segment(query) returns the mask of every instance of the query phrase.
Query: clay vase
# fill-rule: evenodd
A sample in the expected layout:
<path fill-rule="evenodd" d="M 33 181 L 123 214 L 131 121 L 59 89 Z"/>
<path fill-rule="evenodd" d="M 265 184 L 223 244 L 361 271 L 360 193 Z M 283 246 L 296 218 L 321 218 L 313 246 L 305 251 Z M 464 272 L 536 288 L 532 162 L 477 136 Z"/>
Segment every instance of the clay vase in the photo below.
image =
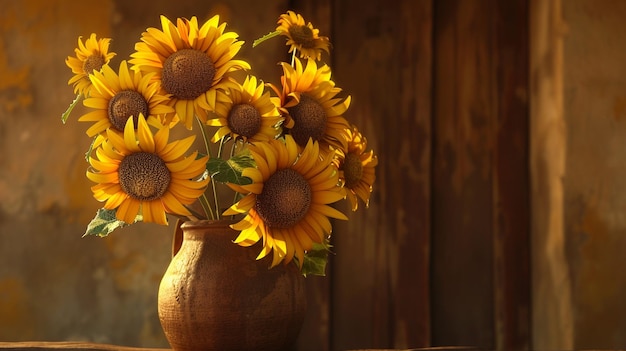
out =
<path fill-rule="evenodd" d="M 289 350 L 295 342 L 302 326 L 306 308 L 306 299 L 303 276 L 294 264 L 280 265 L 270 269 L 271 257 L 256 260 L 260 247 L 242 247 L 232 242 L 239 234 L 229 227 L 230 221 L 192 221 L 181 224 L 182 241 L 175 236 L 173 248 L 174 255 L 161 281 L 158 294 L 158 313 L 166 338 L 175 351 L 192 350 Z"/>

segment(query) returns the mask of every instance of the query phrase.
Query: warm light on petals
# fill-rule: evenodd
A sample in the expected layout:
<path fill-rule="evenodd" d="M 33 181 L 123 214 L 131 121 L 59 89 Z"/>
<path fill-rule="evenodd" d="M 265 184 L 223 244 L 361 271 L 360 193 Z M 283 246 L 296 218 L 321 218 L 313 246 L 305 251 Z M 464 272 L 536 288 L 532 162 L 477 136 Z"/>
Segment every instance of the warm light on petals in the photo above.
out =
<path fill-rule="evenodd" d="M 289 155 L 291 150 L 297 149 L 295 141 L 290 135 L 286 135 L 284 140 L 272 140 L 266 143 L 251 145 L 250 150 L 257 166 L 262 163 L 264 170 L 260 172 L 262 178 L 255 177 L 253 184 L 262 187 L 242 186 L 233 188 L 245 194 L 244 198 L 227 210 L 225 214 L 246 213 L 245 217 L 232 227 L 241 231 L 239 243 L 251 244 L 263 238 L 263 248 L 258 258 L 266 256 L 269 252 L 273 252 L 272 266 L 282 262 L 289 263 L 295 256 L 300 265 L 306 251 L 312 248 L 313 243 L 321 243 L 330 232 L 328 217 L 343 219 L 348 218 L 328 205 L 344 198 L 344 193 L 339 184 L 338 175 L 332 163 L 325 162 L 327 167 L 320 168 L 316 162 L 300 164 L 301 160 L 320 159 L 318 143 L 310 141 L 298 156 L 293 158 L 279 155 Z M 330 180 L 320 181 L 321 174 Z M 255 171 L 244 171 L 253 174 L 260 171 L 254 168 Z"/>
<path fill-rule="evenodd" d="M 347 130 L 348 140 L 347 151 L 339 150 L 334 161 L 339 170 L 339 177 L 343 184 L 346 191 L 347 197 L 350 203 L 352 211 L 358 210 L 358 198 L 368 207 L 370 196 L 375 179 L 375 168 L 379 162 L 372 150 L 366 152 L 367 144 L 367 140 L 354 125 L 352 128 Z"/>
<path fill-rule="evenodd" d="M 210 126 L 220 127 L 212 137 L 212 142 L 216 142 L 227 136 L 249 142 L 266 141 L 276 138 L 281 131 L 279 126 L 283 119 L 270 96 L 270 92 L 265 90 L 265 85 L 261 82 L 257 83 L 256 76 L 247 76 L 242 85 L 235 83 L 223 91 L 217 91 L 217 103 L 215 107 L 216 118 L 206 121 Z"/>
<path fill-rule="evenodd" d="M 346 149 L 347 145 L 345 130 L 349 128 L 349 124 L 343 115 L 350 105 L 351 99 L 349 95 L 344 99 L 338 97 L 342 90 L 331 80 L 331 69 L 326 65 L 319 66 L 313 59 L 304 60 L 305 66 L 300 59 L 295 59 L 295 68 L 286 63 L 281 63 L 283 70 L 283 74 L 281 78 L 282 90 L 270 84 L 274 91 L 280 96 L 280 109 L 285 117 L 284 128 L 286 133 L 291 134 L 299 146 L 304 147 L 310 138 L 320 143 L 321 148 L 325 154 L 331 149 Z"/>
<path fill-rule="evenodd" d="M 105 38 L 97 39 L 96 34 L 92 33 L 88 39 L 87 38 L 83 44 L 82 37 L 78 37 L 78 46 L 75 50 L 75 57 L 68 56 L 64 63 L 71 69 L 74 76 L 68 81 L 68 85 L 73 85 L 75 94 L 81 94 L 84 96 L 89 96 L 92 85 L 89 75 L 100 70 L 104 66 L 108 64 L 115 55 L 115 53 L 109 51 L 110 38 Z"/>
<path fill-rule="evenodd" d="M 139 72 L 134 72 L 128 68 L 126 61 L 122 61 L 117 72 L 107 65 L 103 67 L 101 71 L 92 73 L 89 77 L 93 83 L 90 96 L 83 101 L 84 106 L 93 110 L 80 117 L 79 121 L 93 123 L 86 132 L 89 137 L 105 136 L 107 128 L 122 133 L 128 119 L 133 119 L 137 126 L 139 114 L 143 116 L 149 124 L 157 128 L 164 124 L 167 114 L 173 114 L 174 110 L 167 105 L 168 97 L 159 93 L 160 89 L 158 82 L 150 80 L 153 74 L 143 75 Z"/>
<path fill-rule="evenodd" d="M 144 222 L 152 222 L 167 225 L 165 214 L 189 215 L 191 213 L 183 206 L 192 204 L 208 185 L 209 179 L 194 181 L 204 173 L 204 164 L 208 161 L 206 157 L 196 159 L 196 152 L 186 158 L 182 157 L 172 160 L 162 156 L 166 150 L 170 153 L 184 154 L 188 149 L 175 150 L 170 149 L 188 145 L 167 142 L 168 133 L 153 133 L 143 116 L 139 116 L 136 130 L 132 117 L 127 121 L 123 136 L 109 130 L 108 137 L 95 151 L 95 156 L 90 157 L 91 168 L 87 173 L 88 178 L 98 184 L 91 188 L 98 201 L 106 201 L 104 208 L 117 210 L 116 215 L 118 219 L 127 223 L 133 223 L 136 217 L 141 214 Z M 118 155 L 114 159 L 120 160 L 113 163 L 106 164 L 104 160 L 111 154 Z"/>
<path fill-rule="evenodd" d="M 192 129 L 195 116 L 206 122 L 207 118 L 207 110 L 212 111 L 217 108 L 216 90 L 229 86 L 228 77 L 234 71 L 251 68 L 247 62 L 233 59 L 243 45 L 243 41 L 238 41 L 236 32 L 224 32 L 225 23 L 219 24 L 219 16 L 214 16 L 200 27 L 195 16 L 190 19 L 178 18 L 175 26 L 166 16 L 161 16 L 161 29 L 149 28 L 142 34 L 141 41 L 135 45 L 135 50 L 130 61 L 134 69 L 145 73 L 154 72 L 154 78 L 170 96 L 168 103 L 176 112 L 177 116 L 187 129 Z"/>
<path fill-rule="evenodd" d="M 283 35 L 287 37 L 286 45 L 290 46 L 289 53 L 297 49 L 301 58 L 310 58 L 320 60 L 322 51 L 329 52 L 329 38 L 324 36 L 319 36 L 319 29 L 313 27 L 309 21 L 307 24 L 302 16 L 292 11 L 287 12 L 279 17 L 277 30 Z"/>

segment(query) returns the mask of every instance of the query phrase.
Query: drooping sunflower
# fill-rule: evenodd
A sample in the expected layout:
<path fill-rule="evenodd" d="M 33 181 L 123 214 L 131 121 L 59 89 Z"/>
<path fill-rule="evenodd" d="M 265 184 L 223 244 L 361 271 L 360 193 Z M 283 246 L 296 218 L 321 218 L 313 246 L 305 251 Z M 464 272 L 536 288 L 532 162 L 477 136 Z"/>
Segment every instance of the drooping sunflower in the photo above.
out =
<path fill-rule="evenodd" d="M 296 256 L 298 264 L 302 264 L 305 252 L 311 249 L 314 243 L 322 243 L 332 230 L 329 218 L 348 219 L 345 215 L 329 205 L 344 198 L 346 194 L 338 182 L 338 173 L 330 158 L 322 159 L 320 155 L 319 144 L 311 139 L 299 154 L 297 145 L 290 135 L 286 135 L 284 140 L 274 140 L 264 143 L 257 143 L 250 146 L 250 152 L 257 166 L 243 169 L 243 175 L 252 179 L 252 184 L 246 185 L 228 184 L 231 188 L 240 193 L 245 194 L 244 198 L 229 208 L 223 215 L 247 214 L 240 222 L 232 225 L 233 229 L 241 231 L 235 242 L 242 246 L 250 246 L 262 240 L 263 247 L 257 259 L 261 259 L 273 251 L 272 267 L 282 262 L 288 263 Z"/>
<path fill-rule="evenodd" d="M 108 52 L 111 38 L 105 38 L 97 39 L 96 34 L 92 33 L 89 38 L 82 42 L 82 37 L 78 37 L 78 46 L 75 50 L 76 57 L 68 56 L 64 63 L 71 69 L 74 74 L 68 82 L 68 85 L 74 85 L 74 94 L 80 94 L 84 96 L 88 96 L 92 84 L 88 76 L 95 71 L 99 71 L 103 66 L 109 63 L 112 58 L 116 55 L 114 52 Z"/>
<path fill-rule="evenodd" d="M 339 177 L 347 191 L 346 195 L 350 203 L 352 211 L 358 210 L 358 197 L 362 200 L 367 208 L 369 204 L 369 200 L 372 190 L 372 186 L 375 180 L 375 168 L 378 163 L 377 157 L 372 150 L 366 152 L 367 145 L 367 141 L 358 130 L 354 124 L 348 132 L 348 144 L 347 151 L 342 150 L 338 150 L 335 162 L 339 169 Z"/>
<path fill-rule="evenodd" d="M 90 97 L 83 101 L 84 106 L 95 109 L 80 117 L 78 121 L 93 122 L 86 132 L 88 136 L 104 135 L 107 129 L 112 129 L 123 134 L 128 118 L 133 117 L 135 127 L 141 114 L 149 124 L 158 128 L 163 125 L 165 116 L 174 113 L 174 109 L 167 105 L 168 96 L 159 93 L 160 89 L 158 82 L 151 79 L 153 73 L 144 75 L 140 72 L 136 72 L 129 69 L 126 61 L 121 61 L 119 68 L 119 75 L 108 65 L 104 66 L 101 72 L 95 72 L 90 76 L 93 86 Z"/>
<path fill-rule="evenodd" d="M 135 45 L 136 52 L 132 53 L 130 62 L 135 69 L 145 72 L 154 72 L 164 90 L 171 95 L 170 105 L 174 107 L 178 117 L 188 129 L 192 129 L 194 114 L 205 123 L 208 115 L 205 109 L 214 110 L 216 103 L 217 89 L 228 87 L 232 82 L 227 78 L 229 73 L 238 70 L 251 68 L 247 62 L 233 59 L 245 42 L 237 40 L 238 35 L 234 32 L 224 32 L 227 23 L 219 24 L 219 16 L 216 15 L 199 27 L 197 19 L 194 15 L 191 19 L 178 18 L 176 27 L 166 16 L 161 16 L 162 30 L 150 28 L 142 34 L 141 41 Z"/>
<path fill-rule="evenodd" d="M 341 98 L 336 96 L 342 91 L 331 79 L 331 69 L 326 65 L 318 66 L 314 60 L 308 58 L 305 68 L 300 60 L 295 59 L 295 68 L 285 62 L 281 63 L 283 70 L 283 75 L 281 76 L 282 90 L 278 90 L 275 86 L 269 84 L 280 97 L 281 110 L 285 116 L 284 126 L 287 133 L 292 135 L 295 141 L 301 146 L 305 146 L 310 138 L 320 143 L 320 147 L 326 152 L 329 146 L 346 150 L 347 144 L 347 136 L 344 130 L 349 129 L 349 124 L 343 115 L 350 105 L 351 97 Z"/>
<path fill-rule="evenodd" d="M 282 118 L 276 106 L 262 82 L 257 83 L 256 76 L 247 76 L 242 84 L 229 87 L 226 91 L 218 91 L 217 99 L 218 103 L 215 110 L 216 118 L 207 120 L 208 125 L 220 127 L 213 136 L 212 142 L 216 142 L 228 134 L 236 139 L 240 138 L 244 141 L 267 141 L 275 138 L 280 132 L 279 126 Z"/>
<path fill-rule="evenodd" d="M 307 24 L 302 16 L 292 11 L 288 11 L 279 17 L 277 31 L 288 38 L 286 45 L 290 46 L 289 53 L 298 50 L 301 58 L 310 58 L 320 61 L 322 49 L 328 53 L 330 44 L 328 37 L 319 35 L 319 29 L 314 28 L 310 21 Z"/>
<path fill-rule="evenodd" d="M 89 179 L 97 184 L 91 188 L 94 196 L 99 201 L 106 201 L 103 208 L 111 210 L 116 209 L 116 218 L 129 224 L 134 222 L 137 215 L 141 213 L 144 222 L 152 222 L 167 225 L 166 213 L 188 216 L 192 214 L 184 205 L 190 205 L 204 192 L 209 180 L 194 180 L 204 173 L 207 157 L 197 157 L 197 151 L 184 158 L 184 156 L 196 137 L 192 136 L 169 143 L 169 127 L 163 127 L 153 134 L 143 116 L 139 116 L 137 129 L 135 130 L 134 119 L 128 118 L 123 136 L 108 129 L 107 138 L 95 151 L 96 157 L 90 157 L 89 161 L 92 168 L 85 173 Z"/>

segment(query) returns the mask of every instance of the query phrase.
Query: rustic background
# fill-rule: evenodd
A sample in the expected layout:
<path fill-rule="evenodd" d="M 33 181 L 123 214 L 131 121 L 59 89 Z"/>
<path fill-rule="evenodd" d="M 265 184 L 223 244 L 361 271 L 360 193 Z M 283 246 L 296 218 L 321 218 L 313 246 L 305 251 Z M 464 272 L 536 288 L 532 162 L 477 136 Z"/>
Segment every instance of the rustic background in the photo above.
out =
<path fill-rule="evenodd" d="M 80 237 L 99 205 L 91 196 L 82 156 L 89 145 L 77 109 L 65 126 L 59 118 L 73 98 L 65 58 L 72 53 L 78 36 L 113 37 L 112 50 L 118 53 L 113 65 L 126 58 L 146 27 L 160 27 L 158 15 L 207 18 L 216 13 L 247 42 L 241 54 L 261 77 L 276 77 L 280 72 L 275 63 L 285 59 L 281 40 L 272 40 L 252 50 L 251 41 L 274 29 L 277 16 L 289 9 L 298 10 L 334 43 L 329 59 L 337 85 L 354 97 L 347 118 L 358 124 L 379 156 L 378 177 L 369 210 L 352 214 L 349 222 L 335 223 L 335 251 L 326 278 L 308 277 L 309 312 L 296 349 L 325 350 L 463 345 L 502 350 L 559 350 L 594 348 L 626 348 L 626 277 L 622 274 L 626 256 L 626 111 L 626 0 L 302 0 L 140 1 L 0 0 L 0 341 L 87 341 L 149 347 L 167 347 L 155 312 L 158 282 L 168 263 L 172 228 L 146 224 L 123 229 L 104 239 Z"/>

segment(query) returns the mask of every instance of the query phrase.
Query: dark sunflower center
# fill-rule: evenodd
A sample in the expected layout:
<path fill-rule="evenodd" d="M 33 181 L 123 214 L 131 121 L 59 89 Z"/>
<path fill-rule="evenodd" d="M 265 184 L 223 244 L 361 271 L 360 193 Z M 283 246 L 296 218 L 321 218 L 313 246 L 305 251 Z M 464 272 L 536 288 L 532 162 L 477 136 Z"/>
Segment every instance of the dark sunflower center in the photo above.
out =
<path fill-rule="evenodd" d="M 179 99 L 188 100 L 192 100 L 206 92 L 211 88 L 216 71 L 213 63 L 207 54 L 198 50 L 190 49 L 183 49 L 174 53 L 167 58 L 163 64 L 162 77 L 162 85 L 165 90 Z"/>
<path fill-rule="evenodd" d="M 138 117 L 140 113 L 145 117 L 147 117 L 149 113 L 149 107 L 147 102 L 141 93 L 131 90 L 125 90 L 118 93 L 110 99 L 108 107 L 108 117 L 113 127 L 120 131 L 124 131 L 125 125 L 128 119 L 132 116 L 134 120 L 134 125 L 137 126 Z"/>
<path fill-rule="evenodd" d="M 256 209 L 262 219 L 269 227 L 284 228 L 288 228 L 293 226 L 301 220 L 307 213 L 312 201 L 312 196 L 311 187 L 301 174 L 294 170 L 290 169 L 284 169 L 276 172 L 265 182 L 261 194 L 257 195 L 256 202 Z"/>
<path fill-rule="evenodd" d="M 121 162 L 119 168 L 119 177 L 120 185 L 123 191 L 135 199 L 142 201 L 150 201 L 160 198 L 167 190 L 169 186 L 171 178 L 171 174 L 165 163 L 160 157 L 155 154 L 146 152 L 136 152 L 125 157 Z"/>
<path fill-rule="evenodd" d="M 99 54 L 95 54 L 88 57 L 87 58 L 83 63 L 83 71 L 87 74 L 92 74 L 94 70 L 99 71 L 105 63 L 105 58 L 103 55 Z"/>
<path fill-rule="evenodd" d="M 315 141 L 319 141 L 324 136 L 326 129 L 327 116 L 324 107 L 314 99 L 306 95 L 302 94 L 300 98 L 300 101 L 296 106 L 288 108 L 289 114 L 294 121 L 294 126 L 290 132 L 297 143 L 302 146 L 305 146 L 310 137 Z"/>
<path fill-rule="evenodd" d="M 261 116 L 257 109 L 252 106 L 253 105 L 243 103 L 245 104 L 238 104 L 234 105 L 229 113 L 228 120 L 228 125 L 232 132 L 243 136 L 249 138 L 257 134 L 261 127 Z"/>
<path fill-rule="evenodd" d="M 300 45 L 304 48 L 310 49 L 315 47 L 315 40 L 313 32 L 308 26 L 304 25 L 296 26 L 290 26 L 288 31 L 291 37 L 296 44 Z"/>
<path fill-rule="evenodd" d="M 345 186 L 350 189 L 354 188 L 358 184 L 362 177 L 363 169 L 361 161 L 358 155 L 354 153 L 347 153 L 344 161 L 343 168 L 345 180 Z"/>

